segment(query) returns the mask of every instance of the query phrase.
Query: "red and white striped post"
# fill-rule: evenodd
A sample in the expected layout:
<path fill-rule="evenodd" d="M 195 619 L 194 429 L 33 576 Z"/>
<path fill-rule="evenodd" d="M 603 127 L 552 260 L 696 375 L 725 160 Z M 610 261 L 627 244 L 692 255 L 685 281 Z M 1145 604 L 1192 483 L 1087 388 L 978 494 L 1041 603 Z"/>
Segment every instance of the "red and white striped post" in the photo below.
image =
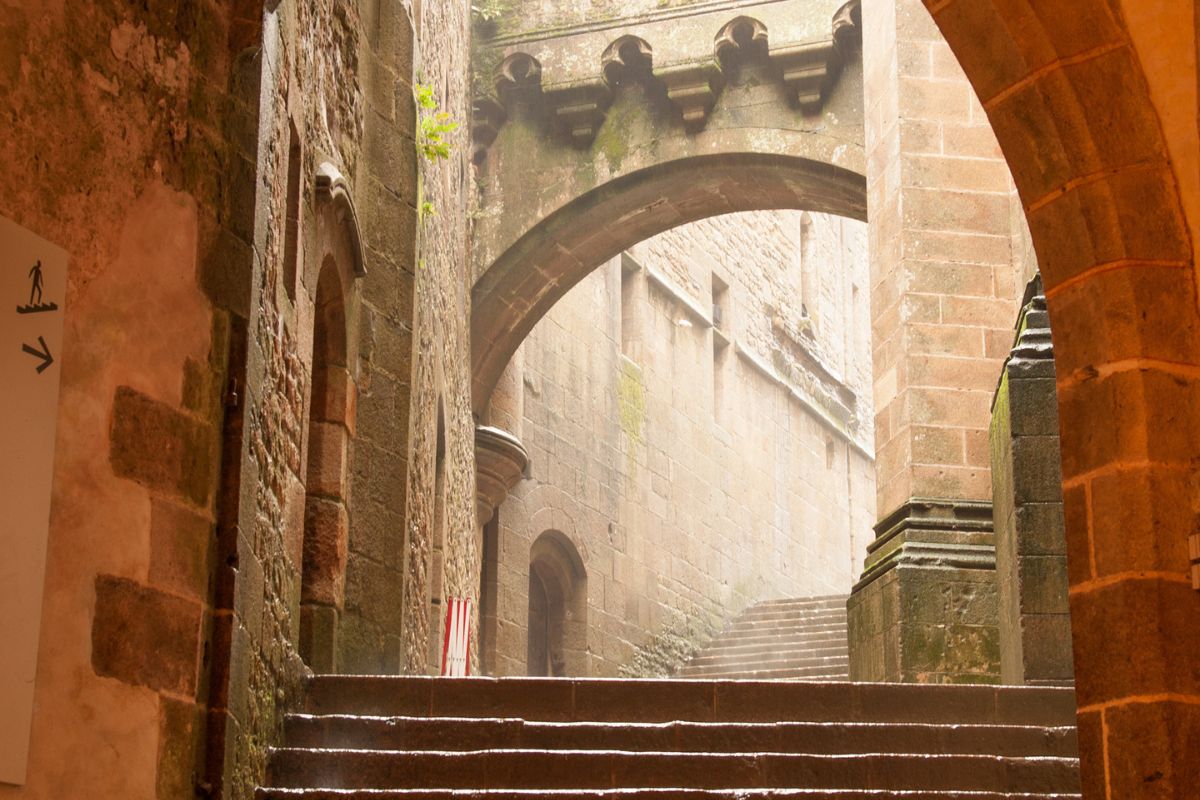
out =
<path fill-rule="evenodd" d="M 471 624 L 471 600 L 467 598 L 448 598 L 444 643 L 442 657 L 441 676 L 446 677 L 464 677 L 470 675 L 469 651 Z"/>

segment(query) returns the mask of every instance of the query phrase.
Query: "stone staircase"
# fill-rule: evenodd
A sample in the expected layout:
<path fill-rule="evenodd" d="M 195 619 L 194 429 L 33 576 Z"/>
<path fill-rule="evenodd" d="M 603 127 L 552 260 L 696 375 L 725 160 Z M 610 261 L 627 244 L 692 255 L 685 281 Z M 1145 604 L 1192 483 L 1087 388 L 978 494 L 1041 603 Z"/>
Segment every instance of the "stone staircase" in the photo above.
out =
<path fill-rule="evenodd" d="M 1069 689 L 751 681 L 437 678 L 318 676 L 309 682 L 305 712 L 286 718 L 286 746 L 271 753 L 268 786 L 257 791 L 258 800 L 514 799 L 734 800 L 738 798 L 805 798 L 809 800 L 865 800 L 870 797 L 915 800 L 1043 800 L 1079 797 L 1074 695 Z"/>
<path fill-rule="evenodd" d="M 846 601 L 845 595 L 761 602 L 750 607 L 728 624 L 725 630 L 679 669 L 677 678 L 736 679 L 847 680 L 849 672 Z"/>

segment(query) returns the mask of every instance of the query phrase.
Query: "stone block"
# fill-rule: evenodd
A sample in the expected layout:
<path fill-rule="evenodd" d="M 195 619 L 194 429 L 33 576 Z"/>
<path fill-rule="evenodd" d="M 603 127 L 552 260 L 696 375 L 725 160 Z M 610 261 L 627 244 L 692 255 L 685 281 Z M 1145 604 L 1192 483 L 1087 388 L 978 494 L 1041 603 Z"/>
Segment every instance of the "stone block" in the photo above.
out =
<path fill-rule="evenodd" d="M 193 703 L 162 696 L 159 700 L 159 736 L 156 783 L 156 797 L 160 800 L 176 800 L 194 795 L 198 777 L 198 757 L 200 734 L 203 729 L 201 708 Z"/>
<path fill-rule="evenodd" d="M 1161 169 L 1141 169 L 1116 172 L 1100 180 L 1085 183 L 1071 188 L 1031 213 L 1028 219 L 1033 239 L 1039 243 L 1038 262 L 1047 289 L 1051 290 L 1097 264 L 1124 260 L 1187 263 L 1191 255 L 1190 239 L 1178 214 L 1171 211 L 1177 207 L 1172 172 L 1165 166 Z"/>
<path fill-rule="evenodd" d="M 1052 503 L 1061 501 L 1061 460 L 1058 435 L 1028 436 L 1014 435 L 1011 447 L 1014 503 L 1019 507 L 1029 503 Z"/>
<path fill-rule="evenodd" d="M 1065 558 L 1058 556 L 1030 556 L 1021 556 L 1017 561 L 1018 584 L 1020 592 L 1020 610 L 1022 614 L 1058 614 L 1065 615 L 1069 614 L 1068 589 Z"/>
<path fill-rule="evenodd" d="M 214 544 L 213 523 L 205 517 L 161 498 L 151 498 L 151 516 L 149 582 L 156 587 L 202 602 L 207 602 L 210 581 L 209 566 Z"/>
<path fill-rule="evenodd" d="M 1193 744 L 1200 738 L 1200 708 L 1193 704 L 1164 699 L 1154 702 L 1140 702 L 1123 705 L 1105 711 L 1110 797 L 1161 798 L 1165 800 L 1182 800 L 1193 797 L 1200 782 L 1200 764 L 1194 756 Z"/>
<path fill-rule="evenodd" d="M 166 493 L 200 507 L 207 506 L 215 483 L 216 457 L 215 438 L 211 427 L 190 415 L 128 387 L 120 386 L 114 396 L 110 440 L 110 462 L 117 476 L 133 480 L 153 490 Z"/>
<path fill-rule="evenodd" d="M 92 632 L 92 664 L 96 674 L 157 690 L 189 695 L 195 693 L 199 666 L 199 645 L 202 608 L 200 604 L 111 575 L 99 575 L 95 581 L 96 601 Z"/>
<path fill-rule="evenodd" d="M 301 597 L 304 602 L 325 604 L 335 607 L 341 607 L 344 594 L 348 543 L 348 518 L 344 503 L 310 495 L 305 503 L 303 557 L 303 575 Z"/>
<path fill-rule="evenodd" d="M 338 499 L 346 495 L 347 464 L 347 433 L 344 427 L 335 423 L 313 422 L 309 428 L 309 445 L 306 489 L 309 494 Z"/>
<path fill-rule="evenodd" d="M 332 606 L 309 603 L 302 603 L 300 613 L 300 654 L 306 665 L 317 674 L 332 674 L 337 672 L 338 632 L 338 610 Z"/>

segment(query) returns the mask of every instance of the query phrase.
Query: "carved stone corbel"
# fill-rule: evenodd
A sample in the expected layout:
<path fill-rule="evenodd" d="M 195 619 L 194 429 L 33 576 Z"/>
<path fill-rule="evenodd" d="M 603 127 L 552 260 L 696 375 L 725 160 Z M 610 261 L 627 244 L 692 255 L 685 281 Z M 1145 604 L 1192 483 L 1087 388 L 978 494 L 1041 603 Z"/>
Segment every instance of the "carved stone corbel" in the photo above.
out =
<path fill-rule="evenodd" d="M 681 114 L 686 128 L 693 131 L 703 127 L 715 104 L 717 98 L 724 85 L 724 78 L 719 63 L 714 60 L 705 62 L 679 64 L 664 68 L 656 72 L 656 76 L 666 87 L 668 99 Z"/>
<path fill-rule="evenodd" d="M 528 454 L 519 440 L 508 432 L 488 426 L 477 426 L 475 432 L 475 447 L 477 474 L 477 518 L 481 526 L 487 523 L 512 488 L 519 483 L 528 464 Z"/>
<path fill-rule="evenodd" d="M 806 111 L 818 110 L 828 89 L 840 68 L 840 56 L 832 38 L 826 40 L 785 46 L 771 50 L 770 55 L 772 63 L 781 75 L 788 95 L 794 104 Z"/>
<path fill-rule="evenodd" d="M 583 148 L 589 146 L 594 139 L 605 117 L 605 112 L 612 99 L 612 93 L 608 86 L 599 80 L 570 83 L 544 89 L 544 95 L 552 110 L 556 123 L 574 145 Z"/>

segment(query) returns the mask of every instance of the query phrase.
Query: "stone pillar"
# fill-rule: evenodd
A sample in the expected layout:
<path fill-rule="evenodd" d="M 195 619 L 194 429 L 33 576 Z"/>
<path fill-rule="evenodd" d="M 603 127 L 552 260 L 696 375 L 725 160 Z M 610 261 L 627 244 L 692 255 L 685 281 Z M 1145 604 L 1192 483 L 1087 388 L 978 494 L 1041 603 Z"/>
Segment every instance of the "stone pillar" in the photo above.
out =
<path fill-rule="evenodd" d="M 1006 684 L 1069 684 L 1074 683 L 1063 506 L 1055 366 L 1046 303 L 1039 278 L 1030 286 L 1029 301 L 1020 315 L 1017 341 L 1007 360 L 993 406 L 991 441 L 1002 680 Z"/>
<path fill-rule="evenodd" d="M 1011 179 L 985 114 L 949 48 L 920 0 L 863 0 L 864 86 L 875 382 L 878 524 L 864 574 L 848 604 L 852 677 L 869 680 L 993 681 L 999 678 L 993 545 L 988 506 L 991 494 L 988 434 L 992 393 L 1012 340 L 1011 322 L 1017 311 Z"/>

